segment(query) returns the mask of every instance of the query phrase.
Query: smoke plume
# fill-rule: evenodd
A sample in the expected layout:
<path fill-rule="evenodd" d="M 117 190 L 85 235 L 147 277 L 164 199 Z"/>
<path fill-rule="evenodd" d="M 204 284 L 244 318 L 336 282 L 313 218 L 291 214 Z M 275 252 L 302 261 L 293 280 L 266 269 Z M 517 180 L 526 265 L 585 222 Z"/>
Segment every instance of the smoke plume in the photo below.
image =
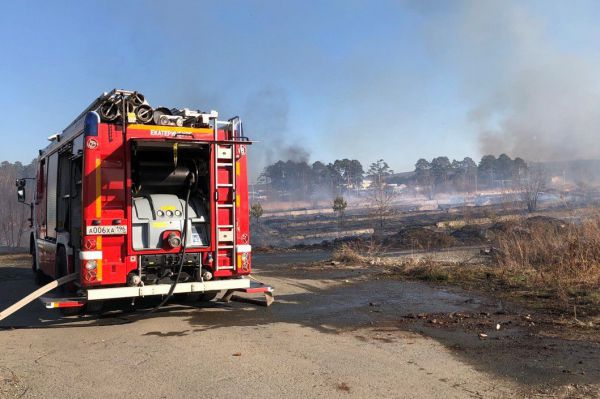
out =
<path fill-rule="evenodd" d="M 290 107 L 289 98 L 285 90 L 274 87 L 264 87 L 248 97 L 245 108 L 244 126 L 246 130 L 252 132 L 252 140 L 259 142 L 249 152 L 250 162 L 250 178 L 255 179 L 262 171 L 264 167 L 280 160 L 285 161 L 289 160 L 297 162 L 309 160 L 309 151 L 299 144 L 291 143 L 288 136 L 289 130 L 288 124 Z"/>
<path fill-rule="evenodd" d="M 600 129 L 600 66 L 597 60 L 571 49 L 571 43 L 560 45 L 552 34 L 552 27 L 548 21 L 541 19 L 520 5 L 508 2 L 471 1 L 462 3 L 459 19 L 452 26 L 458 29 L 457 41 L 461 59 L 459 67 L 465 75 L 465 93 L 472 106 L 469 118 L 477 130 L 482 154 L 503 152 L 534 161 L 600 158 L 600 147 L 596 143 L 596 136 Z"/>

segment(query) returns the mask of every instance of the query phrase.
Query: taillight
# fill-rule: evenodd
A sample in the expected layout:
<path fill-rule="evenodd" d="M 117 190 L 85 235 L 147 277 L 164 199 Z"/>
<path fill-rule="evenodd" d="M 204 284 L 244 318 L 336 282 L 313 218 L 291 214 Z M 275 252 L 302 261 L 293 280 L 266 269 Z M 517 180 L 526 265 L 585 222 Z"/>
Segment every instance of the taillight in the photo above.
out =
<path fill-rule="evenodd" d="M 86 270 L 91 271 L 91 270 L 95 270 L 97 267 L 97 261 L 95 260 L 89 260 L 85 261 L 85 266 Z"/>
<path fill-rule="evenodd" d="M 240 266 L 242 270 L 248 270 L 249 262 L 249 254 L 245 252 L 240 254 L 240 258 L 241 264 Z"/>
<path fill-rule="evenodd" d="M 98 262 L 95 260 L 85 260 L 84 263 L 85 272 L 84 273 L 84 279 L 91 282 L 96 280 L 97 278 L 97 270 Z"/>
<path fill-rule="evenodd" d="M 94 238 L 86 238 L 84 245 L 84 246 L 87 250 L 91 250 L 96 249 L 96 244 L 97 246 L 96 239 Z"/>

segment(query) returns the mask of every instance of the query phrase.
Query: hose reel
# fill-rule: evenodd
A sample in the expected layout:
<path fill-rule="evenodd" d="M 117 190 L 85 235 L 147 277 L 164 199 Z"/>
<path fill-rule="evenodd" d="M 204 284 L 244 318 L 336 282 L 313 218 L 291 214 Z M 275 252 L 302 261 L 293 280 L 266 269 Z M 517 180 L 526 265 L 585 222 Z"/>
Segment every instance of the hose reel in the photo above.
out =
<path fill-rule="evenodd" d="M 217 111 L 204 112 L 197 110 L 196 111 L 185 108 L 182 109 L 162 107 L 153 108 L 147 101 L 144 94 L 137 92 L 119 93 L 113 94 L 102 102 L 97 110 L 103 122 L 113 122 L 124 119 L 132 123 L 135 115 L 135 122 L 143 124 L 153 124 L 162 126 L 191 127 L 209 127 L 209 121 L 218 117 Z M 125 111 L 126 115 L 122 115 Z"/>

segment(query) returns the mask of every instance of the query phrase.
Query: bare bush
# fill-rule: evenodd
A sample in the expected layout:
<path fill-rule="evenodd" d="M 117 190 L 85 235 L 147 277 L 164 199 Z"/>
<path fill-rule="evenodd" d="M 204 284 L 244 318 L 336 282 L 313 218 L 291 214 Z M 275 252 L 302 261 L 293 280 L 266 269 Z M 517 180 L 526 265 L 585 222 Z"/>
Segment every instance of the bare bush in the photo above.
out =
<path fill-rule="evenodd" d="M 333 260 L 345 263 L 374 263 L 379 262 L 379 258 L 385 251 L 381 242 L 373 238 L 366 240 L 359 240 L 343 243 L 334 250 L 333 255 Z"/>
<path fill-rule="evenodd" d="M 386 184 L 379 184 L 369 190 L 367 197 L 369 207 L 371 211 L 370 213 L 377 223 L 380 230 L 384 230 L 385 219 L 393 214 L 392 202 L 396 199 L 397 195 L 393 190 L 393 188 Z"/>
<path fill-rule="evenodd" d="M 338 220 L 340 229 L 343 225 L 344 221 L 345 211 L 347 207 L 347 201 L 341 196 L 339 196 L 334 199 L 332 208 L 334 212 L 338 215 Z"/>
<path fill-rule="evenodd" d="M 501 267 L 503 271 L 513 275 L 530 276 L 534 286 L 556 290 L 560 298 L 566 300 L 571 296 L 575 296 L 600 287 L 600 216 L 588 219 L 580 224 L 534 223 L 502 233 L 497 239 L 498 250 L 494 260 Z"/>
<path fill-rule="evenodd" d="M 546 173 L 542 166 L 538 165 L 529 169 L 526 176 L 521 179 L 520 187 L 521 197 L 529 212 L 533 212 L 537 210 L 539 196 L 545 188 L 547 178 Z"/>
<path fill-rule="evenodd" d="M 254 204 L 253 203 L 250 209 L 250 215 L 251 219 L 258 223 L 260 222 L 260 218 L 263 216 L 264 212 L 262 205 L 258 202 Z"/>

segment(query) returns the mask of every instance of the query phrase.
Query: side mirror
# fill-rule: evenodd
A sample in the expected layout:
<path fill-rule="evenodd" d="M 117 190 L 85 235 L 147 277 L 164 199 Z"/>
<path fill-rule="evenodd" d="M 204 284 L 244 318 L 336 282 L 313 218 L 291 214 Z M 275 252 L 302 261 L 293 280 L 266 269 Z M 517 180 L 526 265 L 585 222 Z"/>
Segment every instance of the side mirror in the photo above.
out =
<path fill-rule="evenodd" d="M 26 195 L 25 190 L 26 180 L 24 179 L 18 179 L 16 180 L 17 192 L 17 196 L 18 202 L 25 203 L 26 199 Z"/>
<path fill-rule="evenodd" d="M 26 199 L 25 190 L 23 189 L 19 189 L 18 188 L 17 193 L 18 202 L 25 203 Z"/>

